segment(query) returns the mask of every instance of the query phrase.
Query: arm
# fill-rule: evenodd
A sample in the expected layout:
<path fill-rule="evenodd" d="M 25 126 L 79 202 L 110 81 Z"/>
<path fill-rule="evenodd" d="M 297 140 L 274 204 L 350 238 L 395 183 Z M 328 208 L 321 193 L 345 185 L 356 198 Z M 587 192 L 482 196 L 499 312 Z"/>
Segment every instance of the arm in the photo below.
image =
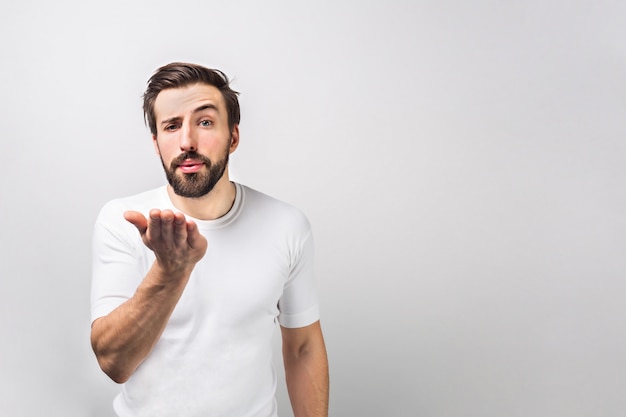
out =
<path fill-rule="evenodd" d="M 289 328 L 281 327 L 283 343 L 283 357 L 288 391 L 295 417 L 328 417 L 329 385 L 328 363 L 325 345 L 319 320 L 314 324 L 301 328 Z"/>
<path fill-rule="evenodd" d="M 139 212 L 125 212 L 125 219 L 137 227 L 145 245 L 155 253 L 156 259 L 148 273 L 131 298 L 109 314 L 94 321 L 91 332 L 91 343 L 101 368 L 110 378 L 119 383 L 125 382 L 148 355 L 158 340 L 187 283 L 195 264 L 203 257 L 207 247 L 206 239 L 199 234 L 195 223 L 186 220 L 182 214 L 166 210 L 151 210 L 149 221 Z"/>

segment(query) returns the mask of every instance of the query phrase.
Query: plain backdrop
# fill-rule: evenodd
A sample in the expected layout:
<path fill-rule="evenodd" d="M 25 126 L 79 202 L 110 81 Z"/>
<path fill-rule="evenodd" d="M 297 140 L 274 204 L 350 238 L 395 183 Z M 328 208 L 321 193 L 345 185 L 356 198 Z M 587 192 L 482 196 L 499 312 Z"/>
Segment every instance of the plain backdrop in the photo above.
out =
<path fill-rule="evenodd" d="M 619 0 L 565 0 L 265 1 L 27 1 L 3 1 L 0 16 L 0 257 L 0 416 L 110 417 L 117 387 L 99 370 L 89 344 L 90 245 L 93 221 L 104 202 L 163 184 L 165 179 L 142 119 L 141 97 L 147 80 L 156 68 L 171 61 L 189 61 L 225 70 L 242 96 L 241 143 L 231 162 L 232 178 L 300 207 L 314 227 L 319 292 L 331 370 L 331 416 L 388 417 L 618 417 L 626 410 L 626 115 L 626 2 Z M 291 415 L 283 385 L 277 393 L 282 417 Z"/>

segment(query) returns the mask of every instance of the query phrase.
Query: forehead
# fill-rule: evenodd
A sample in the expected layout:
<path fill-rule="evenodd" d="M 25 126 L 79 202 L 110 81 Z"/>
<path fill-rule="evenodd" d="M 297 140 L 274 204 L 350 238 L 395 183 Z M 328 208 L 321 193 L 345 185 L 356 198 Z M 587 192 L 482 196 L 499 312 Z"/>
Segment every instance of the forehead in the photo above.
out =
<path fill-rule="evenodd" d="M 225 114 L 225 102 L 222 94 L 216 87 L 206 84 L 199 83 L 183 87 L 163 90 L 157 95 L 154 106 L 154 110 L 157 121 L 173 117 L 180 117 L 192 112 L 200 106 L 207 104 L 212 104 L 217 107 L 218 113 Z"/>

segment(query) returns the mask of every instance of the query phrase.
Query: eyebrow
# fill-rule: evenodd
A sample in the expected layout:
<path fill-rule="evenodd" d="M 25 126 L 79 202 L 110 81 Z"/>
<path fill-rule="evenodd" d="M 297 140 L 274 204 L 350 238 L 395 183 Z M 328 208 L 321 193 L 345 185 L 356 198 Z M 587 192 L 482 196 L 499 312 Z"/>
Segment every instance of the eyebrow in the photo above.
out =
<path fill-rule="evenodd" d="M 211 103 L 209 103 L 200 106 L 192 111 L 193 114 L 198 113 L 207 110 L 213 110 L 219 114 L 219 110 L 217 106 Z M 161 121 L 161 125 L 165 125 L 170 123 L 175 122 L 181 119 L 181 117 L 177 116 Z"/>
<path fill-rule="evenodd" d="M 214 110 L 219 113 L 218 107 L 215 105 L 211 103 L 208 103 L 197 108 L 192 112 L 195 113 L 201 112 L 205 110 Z"/>

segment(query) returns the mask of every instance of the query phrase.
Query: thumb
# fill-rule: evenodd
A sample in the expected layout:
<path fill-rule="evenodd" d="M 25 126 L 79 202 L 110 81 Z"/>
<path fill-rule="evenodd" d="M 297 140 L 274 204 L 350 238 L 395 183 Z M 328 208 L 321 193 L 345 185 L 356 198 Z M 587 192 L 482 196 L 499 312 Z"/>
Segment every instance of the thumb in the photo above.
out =
<path fill-rule="evenodd" d="M 145 216 L 141 213 L 136 211 L 127 211 L 123 214 L 125 219 L 136 227 L 141 235 L 144 235 L 147 229 L 147 220 Z"/>

